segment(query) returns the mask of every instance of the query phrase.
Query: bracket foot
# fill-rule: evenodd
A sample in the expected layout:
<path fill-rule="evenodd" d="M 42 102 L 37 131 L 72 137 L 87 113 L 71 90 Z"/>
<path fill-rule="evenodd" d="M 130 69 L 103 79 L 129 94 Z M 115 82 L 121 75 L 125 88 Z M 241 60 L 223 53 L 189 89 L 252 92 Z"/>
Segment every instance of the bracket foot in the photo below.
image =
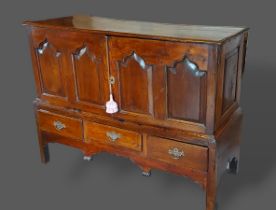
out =
<path fill-rule="evenodd" d="M 142 174 L 143 176 L 147 177 L 151 176 L 151 172 L 149 171 L 143 171 Z"/>
<path fill-rule="evenodd" d="M 83 160 L 88 161 L 94 160 L 93 159 L 93 157 L 91 156 L 85 156 L 84 155 Z"/>

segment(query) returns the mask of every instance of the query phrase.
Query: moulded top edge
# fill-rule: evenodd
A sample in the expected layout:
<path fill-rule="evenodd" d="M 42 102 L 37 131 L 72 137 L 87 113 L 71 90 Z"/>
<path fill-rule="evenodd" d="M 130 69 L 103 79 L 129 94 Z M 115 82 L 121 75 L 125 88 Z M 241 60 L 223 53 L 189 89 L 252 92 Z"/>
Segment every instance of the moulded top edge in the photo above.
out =
<path fill-rule="evenodd" d="M 185 40 L 202 41 L 218 43 L 222 42 L 227 39 L 250 29 L 246 27 L 220 26 L 189 25 L 182 24 L 178 24 L 160 23 L 140 21 L 127 20 L 123 20 L 100 17 L 92 16 L 81 16 L 77 15 L 79 16 L 74 16 L 57 18 L 44 20 L 34 21 L 24 21 L 22 25 L 29 25 L 43 27 L 66 28 L 78 29 L 82 30 L 101 31 L 105 32 L 109 34 L 120 35 L 135 35 L 156 38 L 164 38 L 178 40 Z"/>

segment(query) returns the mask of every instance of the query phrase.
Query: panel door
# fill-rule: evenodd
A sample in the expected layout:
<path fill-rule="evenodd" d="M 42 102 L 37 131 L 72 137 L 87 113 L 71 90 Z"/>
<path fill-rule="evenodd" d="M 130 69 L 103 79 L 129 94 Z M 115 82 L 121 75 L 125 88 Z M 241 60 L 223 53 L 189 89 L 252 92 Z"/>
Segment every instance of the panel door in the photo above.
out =
<path fill-rule="evenodd" d="M 33 58 L 34 63 L 38 94 L 41 98 L 46 100 L 52 104 L 64 106 L 77 109 L 98 112 L 104 112 L 105 107 L 105 103 L 108 99 L 108 72 L 106 44 L 106 35 L 90 33 L 58 30 L 36 29 L 32 31 Z"/>
<path fill-rule="evenodd" d="M 36 84 L 37 91 L 38 97 L 51 103 L 57 105 L 66 105 L 69 103 L 68 98 L 68 92 L 66 78 L 66 50 L 61 42 L 62 38 L 59 34 L 53 33 L 53 32 L 41 29 L 36 29 L 32 31 L 30 45 Z"/>
<path fill-rule="evenodd" d="M 115 98 L 119 105 L 120 110 L 120 114 L 130 117 L 148 119 L 159 118 L 163 118 L 163 109 L 164 103 L 162 95 L 164 92 L 164 80 L 163 82 L 164 74 L 163 68 L 164 64 L 163 62 L 164 52 L 164 42 L 148 40 L 111 37 L 109 41 L 110 57 L 110 66 L 111 76 L 115 77 L 115 82 L 112 86 Z"/>
<path fill-rule="evenodd" d="M 80 32 L 71 32 L 66 35 L 71 41 L 67 44 L 68 58 L 68 69 L 70 69 L 69 74 L 69 81 L 70 99 L 73 107 L 82 110 L 96 112 L 104 112 L 105 108 L 105 104 L 108 99 L 108 66 L 106 44 L 106 39 L 105 35 L 99 34 Z"/>
<path fill-rule="evenodd" d="M 168 120 L 188 122 L 194 123 L 205 124 L 206 118 L 207 80 L 208 56 L 208 46 L 198 44 L 166 42 L 166 51 L 167 55 L 166 60 L 167 63 L 166 68 L 166 81 L 167 117 Z"/>
<path fill-rule="evenodd" d="M 111 75 L 115 77 L 115 83 L 112 87 L 115 98 L 119 105 L 120 111 L 116 116 L 122 117 L 136 121 L 153 124 L 157 125 L 204 132 L 206 119 L 207 87 L 208 51 L 208 46 L 206 45 L 161 41 L 112 37 L 109 42 Z"/>

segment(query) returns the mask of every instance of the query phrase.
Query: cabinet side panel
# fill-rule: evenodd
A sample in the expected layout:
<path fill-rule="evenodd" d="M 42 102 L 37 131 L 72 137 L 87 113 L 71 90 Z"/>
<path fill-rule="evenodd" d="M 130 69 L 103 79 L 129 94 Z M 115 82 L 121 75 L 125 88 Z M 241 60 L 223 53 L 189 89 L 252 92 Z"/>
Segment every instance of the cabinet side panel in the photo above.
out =
<path fill-rule="evenodd" d="M 237 47 L 237 48 L 230 52 L 226 57 L 224 63 L 225 61 L 224 70 L 224 77 L 223 94 L 222 113 L 225 113 L 231 106 L 236 101 L 237 81 L 238 63 L 239 51 L 239 47 Z"/>
<path fill-rule="evenodd" d="M 225 43 L 224 44 L 221 49 L 221 54 L 220 65 L 217 79 L 218 83 L 218 90 L 216 102 L 216 129 L 224 125 L 230 118 L 234 112 L 239 106 L 241 85 L 241 80 L 244 62 L 244 57 L 245 49 L 244 44 L 245 34 L 241 34 L 241 35 L 234 37 Z"/>

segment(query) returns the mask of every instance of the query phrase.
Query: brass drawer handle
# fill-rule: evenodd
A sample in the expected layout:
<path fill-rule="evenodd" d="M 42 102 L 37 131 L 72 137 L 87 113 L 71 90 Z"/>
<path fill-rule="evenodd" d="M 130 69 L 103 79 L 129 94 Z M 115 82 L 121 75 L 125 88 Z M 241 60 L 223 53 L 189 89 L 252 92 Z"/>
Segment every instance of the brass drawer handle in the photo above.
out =
<path fill-rule="evenodd" d="M 61 130 L 65 128 L 66 128 L 65 124 L 61 123 L 63 122 L 58 121 L 54 121 L 53 125 L 55 126 L 56 130 L 60 131 Z"/>
<path fill-rule="evenodd" d="M 107 132 L 106 133 L 107 138 L 108 137 L 110 141 L 114 142 L 120 138 L 121 138 L 121 134 L 119 134 L 113 131 L 109 131 Z"/>
<path fill-rule="evenodd" d="M 181 151 L 177 148 L 172 148 L 174 149 L 169 149 L 168 151 L 168 155 L 169 153 L 172 157 L 172 158 L 177 160 L 184 156 L 184 151 L 183 150 Z"/>

